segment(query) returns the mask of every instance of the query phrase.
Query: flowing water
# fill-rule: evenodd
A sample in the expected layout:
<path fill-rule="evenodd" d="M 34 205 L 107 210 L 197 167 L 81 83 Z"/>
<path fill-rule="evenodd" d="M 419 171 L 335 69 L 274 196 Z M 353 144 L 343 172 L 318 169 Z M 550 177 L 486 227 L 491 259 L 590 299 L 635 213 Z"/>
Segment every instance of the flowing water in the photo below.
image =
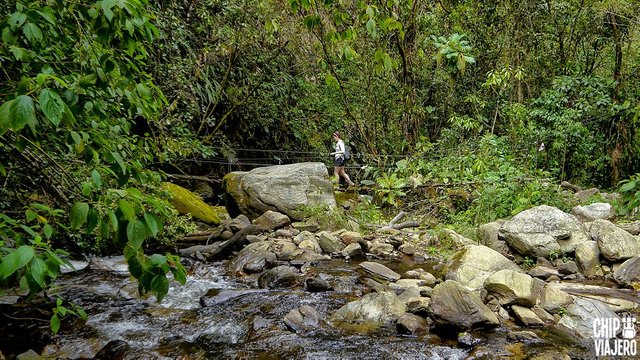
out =
<path fill-rule="evenodd" d="M 14 313 L 0 328 L 1 334 L 13 334 L 0 340 L 0 350 L 8 357 L 29 349 L 49 354 L 54 358 L 92 358 L 99 352 L 99 358 L 153 359 L 157 358 L 208 359 L 218 358 L 241 359 L 373 359 L 411 359 L 522 358 L 538 353 L 562 354 L 566 349 L 556 345 L 558 340 L 538 330 L 541 340 L 527 343 L 509 343 L 507 333 L 513 329 L 504 328 L 472 334 L 484 340 L 472 349 L 458 345 L 455 334 L 430 334 L 420 337 L 398 335 L 394 327 L 385 327 L 363 333 L 334 328 L 326 323 L 312 331 L 300 334 L 289 331 L 283 323 L 284 316 L 290 311 L 303 305 L 308 305 L 316 309 L 323 320 L 347 302 L 355 300 L 367 290 L 359 282 L 355 264 L 337 260 L 321 263 L 316 267 L 302 269 L 306 276 L 315 275 L 328 280 L 335 287 L 332 292 L 308 293 L 301 284 L 292 288 L 271 290 L 257 289 L 255 276 L 239 278 L 227 276 L 224 263 L 204 264 L 196 263 L 191 266 L 186 285 L 181 286 L 173 281 L 168 296 L 159 304 L 153 296 L 138 297 L 136 284 L 129 276 L 122 258 L 100 260 L 111 271 L 87 270 L 65 275 L 58 282 L 58 295 L 83 307 L 89 316 L 88 321 L 74 320 L 65 322 L 58 335 L 46 335 L 47 323 L 18 321 L 20 317 L 35 316 L 25 313 Z M 395 269 L 401 271 L 415 265 L 410 263 L 395 263 Z"/>

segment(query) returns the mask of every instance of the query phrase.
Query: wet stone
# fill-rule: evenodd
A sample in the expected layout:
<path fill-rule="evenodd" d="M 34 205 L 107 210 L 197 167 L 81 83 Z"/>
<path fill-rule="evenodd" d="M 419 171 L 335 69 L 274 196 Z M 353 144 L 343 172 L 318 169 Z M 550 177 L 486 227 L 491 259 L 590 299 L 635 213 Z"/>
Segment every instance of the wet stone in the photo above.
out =
<path fill-rule="evenodd" d="M 270 289 L 282 287 L 288 287 L 293 285 L 296 281 L 296 272 L 295 268 L 288 266 L 282 265 L 265 271 L 258 279 L 258 283 L 260 288 L 270 288 Z"/>
<path fill-rule="evenodd" d="M 307 278 L 305 281 L 305 287 L 307 291 L 312 292 L 322 292 L 334 290 L 332 286 L 328 281 L 324 279 L 319 276 L 316 276 L 311 278 Z"/>
<path fill-rule="evenodd" d="M 128 354 L 131 349 L 130 345 L 126 342 L 122 340 L 112 340 L 105 345 L 102 349 L 98 351 L 94 358 L 96 360 L 121 360 L 126 358 Z"/>
<path fill-rule="evenodd" d="M 428 322 L 425 318 L 409 313 L 405 313 L 399 317 L 396 324 L 396 328 L 399 334 L 407 334 L 416 335 L 428 332 Z"/>
<path fill-rule="evenodd" d="M 508 339 L 514 341 L 534 341 L 539 339 L 536 333 L 532 331 L 516 331 L 514 332 L 509 332 L 507 336 Z"/>
<path fill-rule="evenodd" d="M 459 345 L 465 347 L 472 347 L 478 344 L 482 341 L 480 338 L 475 337 L 469 333 L 467 332 L 463 332 L 458 334 L 458 338 L 457 340 Z"/>
<path fill-rule="evenodd" d="M 296 333 L 300 333 L 312 330 L 318 327 L 320 323 L 320 316 L 317 311 L 313 308 L 304 304 L 300 308 L 292 310 L 284 317 L 284 322 L 287 327 Z"/>
<path fill-rule="evenodd" d="M 359 268 L 363 269 L 366 273 L 378 278 L 380 278 L 385 281 L 395 281 L 399 280 L 401 276 L 387 267 L 381 264 L 374 262 L 363 262 L 359 264 Z"/>
<path fill-rule="evenodd" d="M 569 261 L 569 262 L 562 264 L 558 270 L 561 274 L 565 275 L 569 275 L 578 273 L 579 270 L 577 265 L 575 261 Z"/>

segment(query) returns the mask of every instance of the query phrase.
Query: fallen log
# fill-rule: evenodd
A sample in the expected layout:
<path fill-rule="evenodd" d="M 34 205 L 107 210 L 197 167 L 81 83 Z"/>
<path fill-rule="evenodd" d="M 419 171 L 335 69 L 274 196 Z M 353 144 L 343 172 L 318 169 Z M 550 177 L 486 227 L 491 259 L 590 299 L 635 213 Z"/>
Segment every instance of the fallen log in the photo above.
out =
<path fill-rule="evenodd" d="M 184 256 L 196 257 L 198 253 L 203 257 L 208 260 L 225 255 L 237 248 L 245 244 L 247 235 L 253 235 L 258 234 L 264 231 L 264 228 L 260 226 L 252 224 L 245 228 L 240 230 L 229 239 L 224 241 L 217 242 L 209 245 L 197 245 L 184 249 L 179 250 L 179 253 Z"/>

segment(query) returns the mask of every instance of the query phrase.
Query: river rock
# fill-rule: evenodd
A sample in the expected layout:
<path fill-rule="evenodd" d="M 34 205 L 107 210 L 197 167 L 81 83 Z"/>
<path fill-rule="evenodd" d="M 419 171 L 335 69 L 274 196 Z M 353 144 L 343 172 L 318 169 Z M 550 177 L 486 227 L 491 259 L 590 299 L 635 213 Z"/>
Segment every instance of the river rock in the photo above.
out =
<path fill-rule="evenodd" d="M 578 267 L 584 275 L 589 277 L 594 276 L 597 274 L 600 266 L 600 262 L 599 258 L 600 254 L 597 241 L 587 241 L 582 243 L 581 243 L 576 246 L 575 255 Z"/>
<path fill-rule="evenodd" d="M 436 284 L 437 280 L 434 275 L 421 268 L 418 268 L 407 271 L 400 277 L 406 279 L 417 279 L 424 280 L 426 286 L 432 287 Z"/>
<path fill-rule="evenodd" d="M 355 323 L 390 323 L 396 320 L 405 313 L 406 309 L 404 302 L 399 299 L 393 292 L 377 292 L 365 295 L 359 300 L 348 303 L 339 309 L 331 318 L 332 321 L 339 321 L 352 324 Z"/>
<path fill-rule="evenodd" d="M 298 230 L 302 232 L 303 231 L 307 231 L 312 233 L 318 231 L 319 229 L 319 225 L 313 220 L 309 220 L 311 221 L 301 222 L 294 222 L 291 224 L 293 228 Z"/>
<path fill-rule="evenodd" d="M 297 333 L 301 333 L 312 330 L 316 329 L 320 324 L 320 316 L 317 311 L 313 308 L 307 305 L 304 305 L 299 308 L 292 310 L 284 317 L 284 322 L 287 327 L 293 331 Z"/>
<path fill-rule="evenodd" d="M 554 276 L 559 278 L 561 275 L 556 269 L 544 266 L 537 266 L 530 270 L 529 270 L 528 274 L 533 277 L 545 280 L 550 281 L 551 277 L 555 277 Z"/>
<path fill-rule="evenodd" d="M 338 253 L 345 248 L 345 244 L 336 236 L 328 232 L 320 232 L 318 235 L 318 243 L 323 252 L 330 254 L 334 253 Z"/>
<path fill-rule="evenodd" d="M 459 346 L 470 348 L 475 346 L 479 344 L 479 343 L 483 340 L 472 335 L 468 332 L 463 332 L 458 334 L 458 336 L 457 341 Z"/>
<path fill-rule="evenodd" d="M 345 247 L 341 252 L 341 255 L 344 257 L 354 258 L 363 256 L 363 251 L 361 245 L 358 243 L 351 243 Z"/>
<path fill-rule="evenodd" d="M 415 245 L 411 244 L 403 244 L 399 247 L 399 251 L 406 255 L 411 256 L 415 254 L 416 250 L 416 249 Z"/>
<path fill-rule="evenodd" d="M 269 231 L 273 230 L 289 225 L 291 221 L 287 215 L 274 211 L 269 210 L 254 220 L 253 224 L 261 227 L 265 231 Z"/>
<path fill-rule="evenodd" d="M 90 259 L 89 266 L 89 270 L 99 271 L 103 271 L 129 275 L 127 262 L 123 255 L 118 256 L 108 257 L 95 257 Z"/>
<path fill-rule="evenodd" d="M 498 220 L 493 222 L 485 224 L 479 226 L 477 230 L 477 236 L 481 245 L 484 245 L 504 255 L 509 254 L 510 252 L 507 243 L 503 240 L 499 238 L 498 234 L 499 228 L 507 221 L 503 220 Z"/>
<path fill-rule="evenodd" d="M 426 282 L 425 280 L 417 279 L 402 279 L 398 280 L 394 283 L 390 283 L 389 286 L 393 289 L 398 292 L 400 292 L 404 291 L 409 288 L 418 288 L 424 286 L 426 286 Z"/>
<path fill-rule="evenodd" d="M 420 334 L 424 333 L 428 331 L 428 323 L 426 319 L 416 315 L 409 313 L 404 313 L 399 317 L 397 321 L 396 326 L 398 333 L 403 334 L 409 334 L 413 335 Z"/>
<path fill-rule="evenodd" d="M 297 255 L 296 253 L 299 249 L 293 242 L 288 239 L 274 240 L 274 251 L 276 255 L 279 260 L 288 261 L 293 259 Z"/>
<path fill-rule="evenodd" d="M 342 233 L 341 232 L 340 238 L 343 243 L 347 245 L 354 243 L 359 243 L 364 242 L 364 238 L 363 237 L 360 233 L 352 231 L 346 231 Z"/>
<path fill-rule="evenodd" d="M 514 304 L 531 307 L 535 304 L 542 291 L 542 285 L 534 286 L 536 283 L 532 277 L 526 274 L 511 270 L 506 269 L 495 272 L 484 281 L 484 288 L 488 294 L 496 298 L 500 305 L 509 305 Z"/>
<path fill-rule="evenodd" d="M 132 349 L 130 345 L 125 341 L 121 340 L 111 340 L 101 349 L 97 352 L 93 359 L 100 360 L 122 360 L 128 358 L 131 354 Z"/>
<path fill-rule="evenodd" d="M 630 287 L 640 291 L 640 256 L 636 256 L 627 260 L 618 267 L 614 272 L 613 277 L 617 283 L 623 286 Z"/>
<path fill-rule="evenodd" d="M 443 283 L 436 285 L 431 296 L 431 302 L 429 310 L 437 325 L 445 327 L 452 327 L 466 329 L 480 327 L 493 327 L 500 324 L 495 314 L 487 307 L 483 303 L 478 294 L 469 290 L 461 284 L 452 280 L 448 280 Z"/>
<path fill-rule="evenodd" d="M 637 309 L 640 304 L 615 296 L 616 289 L 612 289 L 607 287 L 578 283 L 565 282 L 561 283 L 548 283 L 545 287 L 542 299 L 542 305 L 544 309 L 552 313 L 557 313 L 560 309 L 565 308 L 579 298 L 586 296 L 605 303 L 611 310 L 616 312 L 625 311 L 631 311 Z M 574 291 L 575 295 L 571 293 Z"/>
<path fill-rule="evenodd" d="M 292 238 L 293 236 L 291 231 L 286 229 L 277 229 L 275 233 L 275 237 L 284 238 Z"/>
<path fill-rule="evenodd" d="M 450 280 L 454 280 L 472 290 L 477 290 L 482 289 L 485 279 L 498 270 L 507 269 L 515 271 L 521 271 L 518 266 L 496 251 L 485 246 L 481 245 L 469 245 L 456 253 L 449 261 L 447 265 L 446 279 Z"/>
<path fill-rule="evenodd" d="M 260 288 L 270 288 L 270 289 L 282 287 L 288 287 L 292 285 L 296 282 L 296 269 L 292 267 L 283 265 L 265 271 L 258 279 L 258 283 Z"/>
<path fill-rule="evenodd" d="M 69 273 L 71 273 L 81 271 L 89 267 L 89 262 L 87 261 L 75 260 L 68 259 L 66 263 L 62 264 L 60 267 L 60 272 L 64 274 Z"/>
<path fill-rule="evenodd" d="M 442 240 L 448 240 L 452 245 L 456 249 L 460 249 L 468 245 L 477 245 L 477 242 L 476 242 L 461 235 L 450 229 L 443 229 L 440 236 L 441 236 Z"/>
<path fill-rule="evenodd" d="M 312 292 L 322 292 L 334 290 L 333 289 L 332 285 L 325 279 L 319 276 L 314 276 L 305 280 L 305 287 L 307 291 Z"/>
<path fill-rule="evenodd" d="M 375 243 L 374 241 L 369 249 L 369 253 L 376 255 L 383 256 L 387 257 L 393 254 L 394 248 L 392 244 L 384 243 L 376 241 Z"/>
<path fill-rule="evenodd" d="M 595 203 L 585 206 L 577 206 L 572 209 L 571 213 L 582 222 L 591 222 L 600 219 L 609 220 L 615 216 L 615 213 L 612 207 L 609 203 Z"/>
<path fill-rule="evenodd" d="M 265 291 L 266 290 L 250 289 L 219 289 L 215 288 L 213 289 L 209 289 L 206 294 L 200 297 L 199 302 L 202 307 L 209 307 L 218 306 L 225 303 L 239 299 L 252 294 Z"/>
<path fill-rule="evenodd" d="M 299 243 L 299 245 L 298 245 L 300 249 L 306 249 L 311 251 L 315 253 L 322 253 L 322 250 L 315 237 L 311 238 L 308 238 Z"/>
<path fill-rule="evenodd" d="M 521 322 L 526 326 L 543 326 L 544 322 L 529 308 L 516 305 L 513 305 L 511 308 L 515 315 L 517 319 Z"/>
<path fill-rule="evenodd" d="M 317 163 L 300 163 L 256 168 L 248 172 L 231 172 L 224 177 L 224 186 L 227 197 L 227 209 L 232 216 L 242 213 L 251 218 L 256 218 L 266 211 L 271 210 L 283 213 L 293 219 L 300 220 L 304 218 L 304 210 L 310 206 L 319 206 L 332 209 L 337 207 L 333 189 L 325 163 L 315 162 Z"/>
<path fill-rule="evenodd" d="M 363 270 L 367 274 L 371 276 L 375 279 L 379 279 L 383 281 L 387 281 L 395 282 L 401 278 L 400 274 L 399 274 L 385 266 L 381 264 L 374 262 L 363 262 L 359 264 L 359 268 Z"/>
<path fill-rule="evenodd" d="M 547 257 L 550 253 L 554 252 L 559 254 L 573 252 L 577 244 L 589 240 L 588 235 L 581 223 L 573 216 L 553 207 L 543 205 L 521 212 L 503 224 L 499 231 L 499 235 L 514 249 L 521 255 L 532 256 L 542 256 Z"/>
<path fill-rule="evenodd" d="M 611 319 L 615 318 L 620 319 L 617 315 L 603 303 L 597 300 L 582 298 L 577 298 L 574 303 L 568 306 L 566 310 L 566 314 L 561 318 L 558 324 L 559 328 L 572 335 L 584 339 L 593 338 L 594 319 L 599 318 L 604 318 Z"/>
<path fill-rule="evenodd" d="M 264 270 L 265 267 L 269 264 L 273 264 L 276 260 L 276 256 L 272 249 L 272 245 L 268 242 L 264 241 L 249 244 L 244 247 L 230 262 L 228 266 L 230 272 L 234 274 L 243 273 L 258 273 Z"/>
<path fill-rule="evenodd" d="M 251 220 L 246 216 L 241 214 L 235 218 L 230 222 L 228 226 L 231 231 L 236 232 L 245 228 L 251 225 Z"/>
<path fill-rule="evenodd" d="M 293 238 L 293 243 L 297 245 L 300 245 L 303 241 L 308 240 L 316 240 L 316 235 L 311 232 L 304 230 L 299 233 Z"/>
<path fill-rule="evenodd" d="M 616 223 L 615 225 L 624 230 L 635 236 L 640 234 L 640 221 L 633 221 L 635 222 L 627 223 Z"/>
<path fill-rule="evenodd" d="M 525 330 L 523 331 L 516 331 L 510 332 L 507 334 L 507 338 L 512 341 L 519 342 L 525 341 L 526 342 L 537 340 L 539 339 L 536 333 L 532 331 Z"/>
<path fill-rule="evenodd" d="M 599 189 L 595 188 L 589 188 L 591 189 L 582 190 L 575 193 L 574 195 L 576 198 L 580 203 L 585 203 L 588 199 L 597 194 L 599 194 Z"/>
<path fill-rule="evenodd" d="M 543 322 L 548 323 L 554 323 L 555 319 L 553 315 L 552 315 L 541 307 L 542 306 L 536 305 L 531 308 L 531 309 Z"/>
<path fill-rule="evenodd" d="M 597 220 L 592 223 L 590 231 L 593 239 L 597 241 L 600 253 L 603 257 L 609 260 L 614 261 L 624 260 L 640 254 L 640 239 L 623 230 L 606 220 Z"/>

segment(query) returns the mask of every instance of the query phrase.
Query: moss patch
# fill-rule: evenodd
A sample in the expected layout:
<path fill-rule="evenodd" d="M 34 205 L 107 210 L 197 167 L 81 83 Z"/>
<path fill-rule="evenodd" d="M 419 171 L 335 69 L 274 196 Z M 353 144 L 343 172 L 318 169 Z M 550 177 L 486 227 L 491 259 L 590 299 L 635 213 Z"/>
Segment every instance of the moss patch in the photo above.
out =
<path fill-rule="evenodd" d="M 207 223 L 216 225 L 220 224 L 220 218 L 217 211 L 212 207 L 201 200 L 198 196 L 186 189 L 177 185 L 166 182 L 162 186 L 172 194 L 171 204 L 182 214 L 190 214 L 195 218 Z"/>

